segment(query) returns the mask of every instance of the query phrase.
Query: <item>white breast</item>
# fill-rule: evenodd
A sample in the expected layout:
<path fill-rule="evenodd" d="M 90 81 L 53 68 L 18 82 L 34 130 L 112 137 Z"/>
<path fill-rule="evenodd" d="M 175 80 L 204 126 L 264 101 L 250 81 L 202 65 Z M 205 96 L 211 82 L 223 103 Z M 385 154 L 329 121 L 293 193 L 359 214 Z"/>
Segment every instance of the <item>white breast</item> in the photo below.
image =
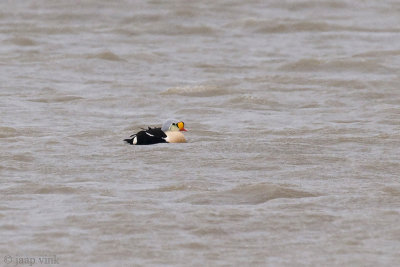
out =
<path fill-rule="evenodd" d="M 175 131 L 168 131 L 166 132 L 165 132 L 167 136 L 165 139 L 168 143 L 185 143 L 186 141 L 185 137 L 184 136 L 181 132 Z"/>

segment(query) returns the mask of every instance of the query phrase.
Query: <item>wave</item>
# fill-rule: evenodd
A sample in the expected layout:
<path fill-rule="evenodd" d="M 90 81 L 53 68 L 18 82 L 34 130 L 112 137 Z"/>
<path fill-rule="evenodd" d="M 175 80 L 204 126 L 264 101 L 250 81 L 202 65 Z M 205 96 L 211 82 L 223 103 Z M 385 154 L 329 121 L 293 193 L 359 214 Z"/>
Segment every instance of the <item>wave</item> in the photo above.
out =
<path fill-rule="evenodd" d="M 35 158 L 33 157 L 31 153 L 23 153 L 25 154 L 21 154 L 13 155 L 12 158 L 13 160 L 21 162 L 33 162 Z"/>
<path fill-rule="evenodd" d="M 78 192 L 80 191 L 74 188 L 65 186 L 61 186 L 47 185 L 47 186 L 36 189 L 33 193 L 36 194 L 73 194 Z"/>
<path fill-rule="evenodd" d="M 373 50 L 367 52 L 355 54 L 353 57 L 363 57 L 361 58 L 370 57 L 382 57 L 395 56 L 399 56 L 400 54 L 400 50 Z"/>
<path fill-rule="evenodd" d="M 106 52 L 102 52 L 95 54 L 94 54 L 87 56 L 88 58 L 93 59 L 99 59 L 111 61 L 123 61 L 125 60 L 121 58 L 117 55 L 109 51 L 104 51 Z"/>
<path fill-rule="evenodd" d="M 183 191 L 199 191 L 204 190 L 208 187 L 205 185 L 194 183 L 189 183 L 191 184 L 185 183 L 180 183 L 178 184 L 174 184 L 157 188 L 156 191 L 163 192 Z"/>
<path fill-rule="evenodd" d="M 35 46 L 36 44 L 37 43 L 33 40 L 29 38 L 23 37 L 17 37 L 10 39 L 9 39 L 5 41 L 19 46 Z"/>
<path fill-rule="evenodd" d="M 14 137 L 18 135 L 18 133 L 16 129 L 11 127 L 0 127 L 0 138 Z"/>
<path fill-rule="evenodd" d="M 399 32 L 400 28 L 377 28 L 357 26 L 347 26 L 319 21 L 290 20 L 284 20 L 280 21 L 272 20 L 259 19 L 247 18 L 249 19 L 240 20 L 236 22 L 225 25 L 231 28 L 240 28 L 251 31 L 255 33 L 267 34 L 280 33 L 307 32 Z"/>
<path fill-rule="evenodd" d="M 241 185 L 229 190 L 197 194 L 186 197 L 180 200 L 182 202 L 186 202 L 191 204 L 204 205 L 254 205 L 264 203 L 270 200 L 281 198 L 294 198 L 315 197 L 316 195 L 304 191 L 296 190 L 287 187 L 276 185 L 262 183 L 264 184 L 246 185 Z"/>
<path fill-rule="evenodd" d="M 389 195 L 393 197 L 400 197 L 400 187 L 396 186 L 386 186 L 382 191 Z"/>
<path fill-rule="evenodd" d="M 165 95 L 180 95 L 184 96 L 203 97 L 210 97 L 224 95 L 229 94 L 229 90 L 216 86 L 209 86 L 203 85 L 205 86 L 199 85 L 201 86 L 192 86 L 174 87 L 170 88 L 160 94 Z"/>
<path fill-rule="evenodd" d="M 305 58 L 297 61 L 288 63 L 283 65 L 278 69 L 285 71 L 310 72 L 319 72 L 323 71 L 330 72 L 346 72 L 350 71 L 363 72 L 380 72 L 385 73 L 390 70 L 386 67 L 378 63 L 378 61 L 372 60 L 359 60 L 359 61 L 339 59 L 339 60 L 326 61 L 318 59 L 309 58 Z"/>
<path fill-rule="evenodd" d="M 128 24 L 123 26 L 123 28 L 116 29 L 112 30 L 128 36 L 145 34 L 147 35 L 151 34 L 152 35 L 169 35 L 173 36 L 184 35 L 192 35 L 211 36 L 215 36 L 218 30 L 209 26 L 203 25 L 193 25 L 189 26 L 187 25 L 173 24 L 165 23 L 164 21 L 160 21 L 154 23 L 141 25 L 140 27 L 134 24 Z M 130 27 L 126 29 L 127 25 L 133 25 Z"/>
<path fill-rule="evenodd" d="M 80 190 L 72 187 L 54 184 L 43 185 L 41 184 L 27 182 L 20 185 L 7 188 L 7 193 L 10 194 L 24 194 L 28 195 L 33 194 L 58 194 L 56 195 L 63 194 L 74 194 L 80 191 Z"/>
<path fill-rule="evenodd" d="M 244 94 L 246 95 L 241 95 L 233 98 L 229 100 L 230 105 L 231 104 L 236 104 L 251 105 L 248 107 L 253 107 L 253 105 L 262 105 L 264 108 L 269 107 L 273 107 L 275 108 L 282 105 L 278 102 L 270 99 L 265 98 L 252 95 Z"/>
<path fill-rule="evenodd" d="M 29 101 L 33 102 L 46 103 L 53 103 L 62 102 L 66 102 L 83 99 L 82 97 L 74 96 L 61 96 L 57 97 L 41 98 L 30 99 Z"/>
<path fill-rule="evenodd" d="M 292 11 L 299 11 L 304 9 L 307 10 L 311 9 L 315 10 L 317 8 L 339 9 L 343 9 L 350 8 L 348 4 L 342 1 L 275 1 L 277 2 L 273 2 L 270 6 L 276 8 L 286 9 Z"/>
<path fill-rule="evenodd" d="M 175 24 L 169 25 L 170 24 L 161 23 L 163 24 L 158 24 L 143 28 L 141 33 L 148 33 L 164 35 L 205 35 L 205 36 L 209 35 L 213 35 L 217 32 L 216 31 L 215 29 L 208 26 L 202 25 L 193 25 L 191 26 Z"/>
<path fill-rule="evenodd" d="M 164 16 L 163 16 L 159 14 L 153 14 L 150 13 L 146 14 L 135 14 L 135 15 L 124 18 L 121 20 L 121 24 L 130 24 L 147 23 L 145 22 L 154 23 L 160 21 L 164 19 Z"/>

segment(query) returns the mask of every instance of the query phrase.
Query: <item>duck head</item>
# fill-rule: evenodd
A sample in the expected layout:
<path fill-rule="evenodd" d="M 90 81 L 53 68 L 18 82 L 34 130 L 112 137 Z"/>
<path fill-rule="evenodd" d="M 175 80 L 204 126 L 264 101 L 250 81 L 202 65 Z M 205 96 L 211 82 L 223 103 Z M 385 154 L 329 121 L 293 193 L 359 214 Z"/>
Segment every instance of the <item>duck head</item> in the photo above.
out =
<path fill-rule="evenodd" d="M 165 132 L 168 131 L 187 131 L 184 127 L 184 123 L 183 121 L 179 121 L 174 119 L 168 119 L 163 125 L 161 129 Z"/>

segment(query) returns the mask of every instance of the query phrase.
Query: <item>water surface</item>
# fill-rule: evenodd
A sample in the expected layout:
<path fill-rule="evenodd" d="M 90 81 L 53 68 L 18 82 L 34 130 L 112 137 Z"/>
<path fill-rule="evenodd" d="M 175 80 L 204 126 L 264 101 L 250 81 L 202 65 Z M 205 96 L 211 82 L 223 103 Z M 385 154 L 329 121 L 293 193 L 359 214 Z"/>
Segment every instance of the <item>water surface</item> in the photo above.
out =
<path fill-rule="evenodd" d="M 399 3 L 395 1 L 142 1 L 76 1 L 58 2 L 41 0 L 35 2 L 5 1 L 0 4 L 0 173 L 1 179 L 0 198 L 1 259 L 9 255 L 14 262 L 19 257 L 57 256 L 60 265 L 71 266 L 196 266 L 200 265 L 215 266 L 393 266 L 400 261 L 400 187 L 399 183 L 400 109 L 400 38 Z M 159 126 L 169 117 L 185 121 L 188 143 L 130 147 L 121 141 L 142 127 Z"/>

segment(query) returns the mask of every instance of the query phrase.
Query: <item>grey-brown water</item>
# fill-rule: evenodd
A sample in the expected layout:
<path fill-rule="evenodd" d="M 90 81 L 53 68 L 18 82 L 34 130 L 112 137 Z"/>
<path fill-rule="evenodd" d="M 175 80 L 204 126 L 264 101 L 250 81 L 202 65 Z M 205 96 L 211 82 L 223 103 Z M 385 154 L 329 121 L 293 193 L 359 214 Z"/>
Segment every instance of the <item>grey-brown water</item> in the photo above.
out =
<path fill-rule="evenodd" d="M 394 266 L 400 262 L 400 132 L 400 5 L 398 1 L 97 1 L 42 1 L 2 1 L 0 5 L 0 142 L 1 148 L 0 261 L 6 265 L 30 265 L 24 258 L 35 259 L 34 265 L 40 265 L 40 257 L 47 257 L 63 266 L 141 266 L 145 265 L 176 266 Z M 121 141 L 142 127 L 159 126 L 169 117 L 186 121 L 188 143 L 145 146 L 129 146 Z"/>

